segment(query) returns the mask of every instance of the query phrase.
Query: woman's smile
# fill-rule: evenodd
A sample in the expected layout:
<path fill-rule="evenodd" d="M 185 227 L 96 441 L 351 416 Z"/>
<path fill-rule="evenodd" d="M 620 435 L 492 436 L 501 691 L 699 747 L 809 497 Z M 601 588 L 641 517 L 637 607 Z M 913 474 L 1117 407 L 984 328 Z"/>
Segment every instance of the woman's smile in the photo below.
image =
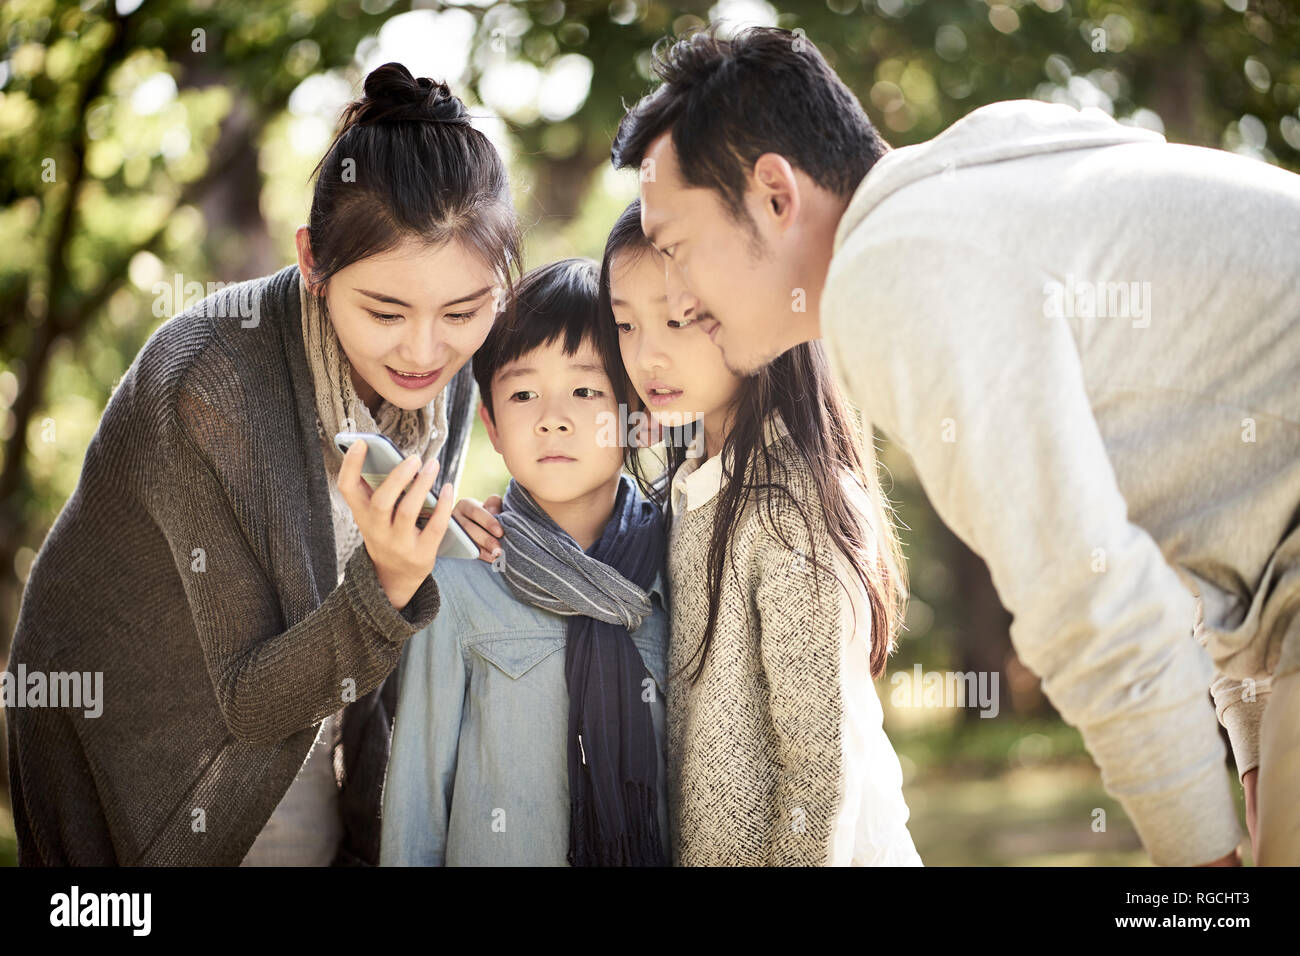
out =
<path fill-rule="evenodd" d="M 441 373 L 441 368 L 418 375 L 414 375 L 396 371 L 392 367 L 384 366 L 394 382 L 403 388 L 412 389 L 421 389 L 429 387 L 437 381 Z"/>

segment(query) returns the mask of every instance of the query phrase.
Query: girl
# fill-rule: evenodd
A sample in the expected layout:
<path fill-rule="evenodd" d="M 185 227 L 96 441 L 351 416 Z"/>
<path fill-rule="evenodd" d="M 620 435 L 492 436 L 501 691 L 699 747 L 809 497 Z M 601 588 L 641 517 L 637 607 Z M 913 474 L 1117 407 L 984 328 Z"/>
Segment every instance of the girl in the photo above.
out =
<path fill-rule="evenodd" d="M 466 363 L 493 325 L 496 299 L 519 265 L 519 235 L 502 160 L 449 89 L 393 63 L 372 71 L 319 167 L 307 225 L 297 231 L 298 263 L 268 277 L 230 287 L 162 325 L 142 348 L 107 407 L 86 455 L 79 483 L 34 561 L 21 608 L 9 667 L 32 673 L 103 674 L 102 714 L 65 707 L 14 708 L 8 712 L 13 809 L 21 864 L 378 863 L 380 797 L 395 690 L 385 683 L 408 638 L 431 622 L 440 605 L 432 571 L 470 429 L 475 390 Z M 382 431 L 410 457 L 372 494 L 361 481 L 362 442 L 343 459 L 332 440 L 339 430 Z M 437 511 L 421 531 L 417 507 L 441 470 L 444 484 Z"/>
<path fill-rule="evenodd" d="M 902 607 L 904 585 L 896 536 L 869 457 L 863 451 L 818 342 L 796 348 L 753 377 L 741 379 L 726 369 L 720 352 L 695 325 L 690 303 L 668 301 L 663 261 L 641 233 L 639 202 L 633 202 L 617 222 L 606 244 L 601 281 L 603 349 L 623 366 L 652 419 L 665 426 L 670 481 L 649 482 L 643 457 L 629 448 L 628 465 L 664 506 L 670 527 L 669 788 L 675 863 L 685 865 L 921 864 L 907 829 L 899 762 L 882 729 L 882 711 L 871 680 L 883 673 Z M 701 429 L 703 456 L 693 454 L 686 432 Z"/>

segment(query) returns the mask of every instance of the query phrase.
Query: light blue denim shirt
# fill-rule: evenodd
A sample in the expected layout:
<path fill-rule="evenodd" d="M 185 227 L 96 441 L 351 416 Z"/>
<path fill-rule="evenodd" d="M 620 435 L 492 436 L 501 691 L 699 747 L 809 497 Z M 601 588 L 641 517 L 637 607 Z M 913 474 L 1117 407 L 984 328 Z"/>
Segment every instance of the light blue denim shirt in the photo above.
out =
<path fill-rule="evenodd" d="M 442 601 L 435 621 L 409 639 L 398 667 L 399 695 L 383 797 L 381 865 L 567 865 L 570 808 L 567 763 L 568 692 L 565 674 L 566 618 L 521 602 L 509 591 L 503 576 L 484 561 L 441 559 L 434 571 Z M 669 626 L 662 573 L 651 588 L 654 611 L 631 636 L 654 683 L 650 702 L 659 758 L 657 797 L 660 834 L 669 853 L 665 779 L 665 665 Z"/>

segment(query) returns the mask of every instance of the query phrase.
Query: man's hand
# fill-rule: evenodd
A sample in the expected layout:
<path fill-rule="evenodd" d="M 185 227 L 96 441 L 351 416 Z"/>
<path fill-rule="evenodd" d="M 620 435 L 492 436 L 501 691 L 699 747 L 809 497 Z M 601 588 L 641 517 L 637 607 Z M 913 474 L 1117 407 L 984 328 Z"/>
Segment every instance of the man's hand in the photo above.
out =
<path fill-rule="evenodd" d="M 1246 820 L 1251 842 L 1252 854 L 1254 859 L 1258 864 L 1257 811 L 1257 800 L 1258 766 L 1242 774 L 1242 784 L 1245 792 Z"/>

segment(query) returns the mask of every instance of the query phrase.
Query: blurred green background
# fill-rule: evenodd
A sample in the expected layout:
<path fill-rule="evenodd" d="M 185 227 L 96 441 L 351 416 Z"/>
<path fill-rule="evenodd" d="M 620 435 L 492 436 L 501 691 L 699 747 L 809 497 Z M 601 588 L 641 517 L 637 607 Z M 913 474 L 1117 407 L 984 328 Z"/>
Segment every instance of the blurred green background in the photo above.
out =
<path fill-rule="evenodd" d="M 731 28 L 758 23 L 803 31 L 845 80 L 889 141 L 897 147 L 929 138 L 972 109 L 995 100 L 1028 97 L 1101 108 L 1124 121 L 1160 130 L 1172 141 L 1220 147 L 1297 170 L 1300 164 L 1300 8 L 1284 0 L 820 0 L 816 2 L 477 2 L 129 0 L 10 0 L 0 10 L 0 527 L 0 665 L 5 658 L 26 576 L 45 534 L 77 481 L 84 452 L 112 390 L 145 340 L 169 314 L 156 307 L 155 283 L 236 281 L 265 274 L 293 261 L 292 230 L 307 217 L 310 171 L 328 143 L 336 118 L 369 69 L 390 60 L 451 84 L 507 159 L 525 232 L 528 267 L 571 254 L 599 257 L 609 225 L 636 192 L 635 174 L 609 170 L 609 143 L 624 107 L 650 88 L 649 55 L 653 41 L 721 20 Z M 1106 795 L 1076 731 L 1061 722 L 1009 645 L 1008 622 L 981 562 L 936 521 L 902 456 L 882 442 L 887 487 L 900 512 L 913 589 L 906 631 L 879 691 L 904 770 L 914 838 L 927 864 L 1140 864 L 1147 860 L 1118 803 Z M 895 702 L 918 663 L 927 671 L 974 671 L 999 678 L 1000 713 L 986 720 L 975 707 L 917 707 Z M 460 492 L 479 498 L 502 489 L 506 476 L 479 425 Z M 0 747 L 0 863 L 14 863 L 14 844 Z"/>

